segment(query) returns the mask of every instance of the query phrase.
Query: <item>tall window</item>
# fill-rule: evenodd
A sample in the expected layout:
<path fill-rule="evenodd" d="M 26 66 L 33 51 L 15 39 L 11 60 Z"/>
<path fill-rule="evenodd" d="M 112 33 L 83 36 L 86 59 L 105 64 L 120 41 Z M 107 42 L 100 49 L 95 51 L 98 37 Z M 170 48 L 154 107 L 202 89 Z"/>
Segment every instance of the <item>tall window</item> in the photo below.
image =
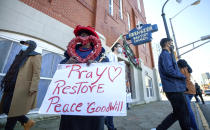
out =
<path fill-rule="evenodd" d="M 137 0 L 137 3 L 139 11 L 141 12 L 141 5 L 140 0 Z"/>
<path fill-rule="evenodd" d="M 131 26 L 130 23 L 130 17 L 129 13 L 127 13 L 128 23 L 128 30 L 130 31 Z"/>
<path fill-rule="evenodd" d="M 123 19 L 123 15 L 122 4 L 122 0 L 119 0 L 119 15 L 121 19 Z"/>
<path fill-rule="evenodd" d="M 113 0 L 109 0 L 109 14 L 113 16 Z"/>
<path fill-rule="evenodd" d="M 147 95 L 147 97 L 153 97 L 154 95 L 153 86 L 152 82 L 152 78 L 148 76 L 145 76 L 145 80 Z"/>
<path fill-rule="evenodd" d="M 54 74 L 56 70 L 57 66 L 63 58 L 64 57 L 60 55 L 53 52 L 50 52 L 46 50 L 43 50 L 42 53 L 42 63 L 40 75 L 41 78 L 40 79 L 38 90 L 37 107 L 38 108 L 40 107 L 47 91 L 49 85 Z"/>

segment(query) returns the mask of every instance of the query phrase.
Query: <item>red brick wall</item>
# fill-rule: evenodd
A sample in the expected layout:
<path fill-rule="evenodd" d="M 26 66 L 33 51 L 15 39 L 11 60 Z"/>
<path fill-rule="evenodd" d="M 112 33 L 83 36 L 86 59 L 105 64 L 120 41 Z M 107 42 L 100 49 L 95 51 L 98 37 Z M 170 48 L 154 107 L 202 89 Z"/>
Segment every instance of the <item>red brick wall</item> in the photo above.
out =
<path fill-rule="evenodd" d="M 95 13 L 95 0 L 89 0 L 87 1 L 92 1 L 87 4 L 86 1 L 82 0 L 19 0 L 30 6 L 62 22 L 72 27 L 74 27 L 79 24 L 84 25 L 94 26 Z"/>
<path fill-rule="evenodd" d="M 122 0 L 123 12 L 123 19 L 120 18 L 119 13 L 119 0 L 114 0 L 113 5 L 114 3 L 114 12 L 112 17 L 109 13 L 109 0 L 19 0 L 26 4 L 52 17 L 65 24 L 74 28 L 78 24 L 87 26 L 87 25 L 95 27 L 96 31 L 97 31 L 105 36 L 107 40 L 107 46 L 111 46 L 116 39 L 121 35 L 119 34 L 124 34 L 128 33 L 128 22 L 127 13 L 129 13 L 130 17 L 131 29 L 135 27 L 137 22 L 140 21 L 143 23 L 146 23 L 145 12 L 144 13 L 143 1 L 141 0 L 141 13 L 138 9 L 137 2 L 136 0 Z M 145 65 L 151 68 L 155 67 L 154 66 L 151 47 L 150 43 L 145 46 L 141 45 L 136 47 L 132 45 L 131 46 L 135 54 L 143 60 Z"/>

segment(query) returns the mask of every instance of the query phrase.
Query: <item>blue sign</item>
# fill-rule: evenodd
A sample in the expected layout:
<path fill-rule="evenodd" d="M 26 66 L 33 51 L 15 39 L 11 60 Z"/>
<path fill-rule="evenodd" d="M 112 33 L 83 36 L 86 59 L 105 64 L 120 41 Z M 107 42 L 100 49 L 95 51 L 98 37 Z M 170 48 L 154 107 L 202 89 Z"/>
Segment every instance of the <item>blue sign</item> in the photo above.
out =
<path fill-rule="evenodd" d="M 126 36 L 126 40 L 131 40 L 132 44 L 135 45 L 140 45 L 151 41 L 152 39 L 152 33 L 156 31 L 158 31 L 158 29 L 157 24 L 152 25 L 150 24 L 145 24 L 141 25 L 139 28 L 135 28 L 130 31 Z"/>

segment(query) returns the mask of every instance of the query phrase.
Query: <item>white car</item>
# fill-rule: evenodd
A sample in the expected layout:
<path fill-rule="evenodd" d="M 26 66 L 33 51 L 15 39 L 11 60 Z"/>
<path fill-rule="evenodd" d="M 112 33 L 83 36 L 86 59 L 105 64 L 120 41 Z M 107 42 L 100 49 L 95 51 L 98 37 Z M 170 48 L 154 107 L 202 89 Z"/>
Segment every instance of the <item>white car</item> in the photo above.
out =
<path fill-rule="evenodd" d="M 204 92 L 205 96 L 210 95 L 210 90 L 205 90 Z"/>

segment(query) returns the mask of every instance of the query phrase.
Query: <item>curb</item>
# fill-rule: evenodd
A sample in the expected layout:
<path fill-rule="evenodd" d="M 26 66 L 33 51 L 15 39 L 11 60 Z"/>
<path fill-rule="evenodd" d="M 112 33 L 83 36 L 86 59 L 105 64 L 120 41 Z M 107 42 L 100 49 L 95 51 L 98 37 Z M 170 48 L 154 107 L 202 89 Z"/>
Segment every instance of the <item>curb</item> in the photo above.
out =
<path fill-rule="evenodd" d="M 204 116 L 202 111 L 201 110 L 199 105 L 197 103 L 196 106 L 197 108 L 202 122 L 204 130 L 210 130 L 209 126 L 205 117 Z"/>

